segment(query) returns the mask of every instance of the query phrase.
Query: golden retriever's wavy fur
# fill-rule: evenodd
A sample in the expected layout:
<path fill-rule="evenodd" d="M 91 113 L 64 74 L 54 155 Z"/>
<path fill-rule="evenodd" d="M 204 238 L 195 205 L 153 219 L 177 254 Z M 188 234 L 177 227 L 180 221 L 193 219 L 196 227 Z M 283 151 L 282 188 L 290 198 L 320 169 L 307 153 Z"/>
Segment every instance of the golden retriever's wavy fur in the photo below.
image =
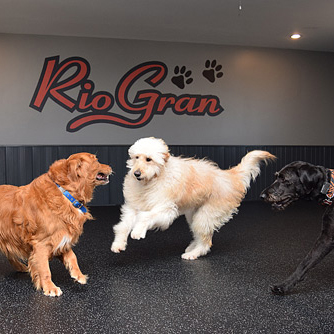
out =
<path fill-rule="evenodd" d="M 67 159 L 58 160 L 51 165 L 48 172 L 40 176 L 27 185 L 19 187 L 8 185 L 0 185 L 0 249 L 7 257 L 10 262 L 18 271 L 29 272 L 36 288 L 42 289 L 45 295 L 58 296 L 63 292 L 51 281 L 51 274 L 48 261 L 54 256 L 59 257 L 69 271 L 72 278 L 82 284 L 86 283 L 88 277 L 81 273 L 74 253 L 70 247 L 76 244 L 83 230 L 83 225 L 87 219 L 93 219 L 88 211 L 84 213 L 76 208 L 72 204 L 63 194 L 57 186 L 56 183 L 69 192 L 77 200 L 85 204 L 91 201 L 94 188 L 99 185 L 108 184 L 111 168 L 107 165 L 100 164 L 95 155 L 87 153 L 78 153 L 72 155 Z"/>
<path fill-rule="evenodd" d="M 130 172 L 125 177 L 123 189 L 125 200 L 122 210 L 121 222 L 114 226 L 115 238 L 110 249 L 116 253 L 126 249 L 128 234 L 134 239 L 145 238 L 147 230 L 159 228 L 163 230 L 168 228 L 179 215 L 185 214 L 188 223 L 193 234 L 194 238 L 181 258 L 192 260 L 204 255 L 210 250 L 213 233 L 232 218 L 244 197 L 252 179 L 254 180 L 260 172 L 260 162 L 272 160 L 276 157 L 267 152 L 256 150 L 248 153 L 237 166 L 228 170 L 221 170 L 212 162 L 206 160 L 192 159 L 170 156 L 168 147 L 162 139 L 150 138 L 141 138 L 128 149 L 130 158 L 127 163 Z"/>

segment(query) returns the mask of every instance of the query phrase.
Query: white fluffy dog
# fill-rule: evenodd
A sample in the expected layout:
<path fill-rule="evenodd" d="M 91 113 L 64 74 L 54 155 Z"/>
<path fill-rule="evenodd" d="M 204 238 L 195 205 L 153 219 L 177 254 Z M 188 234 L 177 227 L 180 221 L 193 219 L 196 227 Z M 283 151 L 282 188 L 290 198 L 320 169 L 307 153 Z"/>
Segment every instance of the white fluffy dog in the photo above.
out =
<path fill-rule="evenodd" d="M 193 240 L 182 255 L 183 259 L 193 260 L 208 253 L 212 244 L 213 233 L 230 220 L 237 210 L 250 184 L 251 179 L 255 179 L 260 172 L 260 162 L 272 160 L 276 157 L 265 151 L 256 150 L 249 153 L 243 158 L 240 164 L 230 170 L 221 170 L 211 161 L 170 156 L 168 147 L 162 139 L 150 138 L 142 138 L 135 142 L 129 149 L 130 159 L 126 162 L 129 171 L 125 178 L 123 190 L 125 202 L 122 208 L 121 221 L 114 228 L 115 238 L 111 248 L 113 252 L 118 253 L 126 248 L 128 236 L 131 232 L 131 239 L 144 239 L 147 231 L 153 229 L 166 230 L 179 215 L 185 214 L 188 223 L 193 234 Z"/>

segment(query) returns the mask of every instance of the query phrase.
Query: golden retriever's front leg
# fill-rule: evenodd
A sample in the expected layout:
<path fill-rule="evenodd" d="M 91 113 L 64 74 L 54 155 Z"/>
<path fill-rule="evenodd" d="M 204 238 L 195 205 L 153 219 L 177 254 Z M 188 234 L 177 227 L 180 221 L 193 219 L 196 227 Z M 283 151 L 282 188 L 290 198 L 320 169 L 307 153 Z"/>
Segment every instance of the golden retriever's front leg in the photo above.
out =
<path fill-rule="evenodd" d="M 28 268 L 32 279 L 35 286 L 37 290 L 42 289 L 45 295 L 55 297 L 53 296 L 58 296 L 62 295 L 61 289 L 54 284 L 51 279 L 51 272 L 49 266 L 49 248 L 45 246 L 36 245 L 33 250 L 30 256 L 28 263 Z"/>
<path fill-rule="evenodd" d="M 83 274 L 82 273 L 78 265 L 77 259 L 75 254 L 71 248 L 70 250 L 66 252 L 61 255 L 61 258 L 65 266 L 68 270 L 70 274 L 73 279 L 81 284 L 86 284 L 87 282 L 88 276 Z"/>

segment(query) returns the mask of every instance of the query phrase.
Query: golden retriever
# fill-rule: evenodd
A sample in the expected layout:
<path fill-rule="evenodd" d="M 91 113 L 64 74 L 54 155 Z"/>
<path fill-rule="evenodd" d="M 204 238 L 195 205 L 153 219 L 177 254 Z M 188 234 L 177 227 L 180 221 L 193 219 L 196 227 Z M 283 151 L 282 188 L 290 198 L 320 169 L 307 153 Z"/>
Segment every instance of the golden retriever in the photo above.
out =
<path fill-rule="evenodd" d="M 82 284 L 86 284 L 87 276 L 82 274 L 79 268 L 76 257 L 71 248 L 78 240 L 83 231 L 83 225 L 87 219 L 93 219 L 85 206 L 92 198 L 94 188 L 99 185 L 106 185 L 109 181 L 109 176 L 112 171 L 110 166 L 99 163 L 95 155 L 88 153 L 78 153 L 72 155 L 67 159 L 58 160 L 51 165 L 47 173 L 43 174 L 35 179 L 29 184 L 24 186 L 0 185 L 0 249 L 7 257 L 9 261 L 18 271 L 29 272 L 36 289 L 42 289 L 45 295 L 52 296 L 60 296 L 63 291 L 52 282 L 49 264 L 49 260 L 55 256 L 61 259 L 73 279 Z"/>
<path fill-rule="evenodd" d="M 116 253 L 125 250 L 129 233 L 133 239 L 145 238 L 147 230 L 156 229 L 166 230 L 179 215 L 185 214 L 188 223 L 193 234 L 193 240 L 182 255 L 183 259 L 193 260 L 208 253 L 212 245 L 212 239 L 213 233 L 230 220 L 237 210 L 249 187 L 251 179 L 255 179 L 260 172 L 260 162 L 276 159 L 273 155 L 265 151 L 256 150 L 249 153 L 244 157 L 239 165 L 229 170 L 221 170 L 214 163 L 207 160 L 191 159 L 171 156 L 168 147 L 162 139 L 150 138 L 141 138 L 129 148 L 130 159 L 126 162 L 129 171 L 125 178 L 123 189 L 125 202 L 122 208 L 121 221 L 114 228 L 115 238 L 110 249 Z"/>

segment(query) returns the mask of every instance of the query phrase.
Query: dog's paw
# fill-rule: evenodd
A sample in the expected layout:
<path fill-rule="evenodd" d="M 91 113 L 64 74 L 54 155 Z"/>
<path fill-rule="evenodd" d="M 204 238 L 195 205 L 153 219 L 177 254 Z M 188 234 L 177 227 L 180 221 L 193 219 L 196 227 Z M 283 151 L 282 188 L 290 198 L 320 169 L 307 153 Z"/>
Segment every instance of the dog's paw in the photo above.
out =
<path fill-rule="evenodd" d="M 111 246 L 111 251 L 115 253 L 120 253 L 120 252 L 125 250 L 126 248 L 126 243 L 113 242 L 113 244 Z"/>
<path fill-rule="evenodd" d="M 287 289 L 285 289 L 283 285 L 274 285 L 270 287 L 272 293 L 276 295 L 285 295 L 287 293 Z"/>
<path fill-rule="evenodd" d="M 131 233 L 131 238 L 134 239 L 138 240 L 143 239 L 146 237 L 146 230 L 144 229 L 145 230 L 140 230 L 134 229 Z"/>
<path fill-rule="evenodd" d="M 191 252 L 185 252 L 187 253 L 183 253 L 181 256 L 182 259 L 189 260 L 196 260 L 198 257 L 198 255 Z"/>
<path fill-rule="evenodd" d="M 77 275 L 72 275 L 71 277 L 77 282 L 84 285 L 85 284 L 87 283 L 88 277 L 87 275 L 79 274 Z"/>
<path fill-rule="evenodd" d="M 181 255 L 182 259 L 191 260 L 196 260 L 198 257 L 206 255 L 210 250 L 210 247 L 207 245 L 196 245 L 193 241 L 187 248 L 183 254 Z"/>
<path fill-rule="evenodd" d="M 62 290 L 58 287 L 54 285 L 53 287 L 48 288 L 44 288 L 43 291 L 44 295 L 52 297 L 58 297 L 62 295 L 63 294 Z"/>

